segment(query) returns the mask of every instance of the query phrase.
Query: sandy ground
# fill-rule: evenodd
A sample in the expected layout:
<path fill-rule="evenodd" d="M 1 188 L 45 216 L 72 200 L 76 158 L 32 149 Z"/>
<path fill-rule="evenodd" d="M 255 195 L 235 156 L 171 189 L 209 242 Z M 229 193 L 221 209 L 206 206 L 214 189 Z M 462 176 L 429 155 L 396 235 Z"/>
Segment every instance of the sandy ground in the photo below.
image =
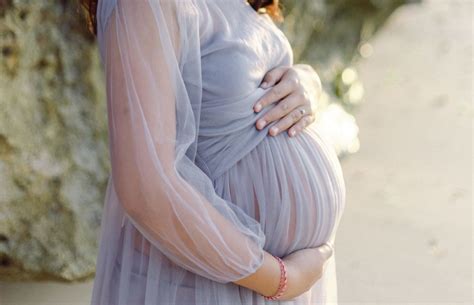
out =
<path fill-rule="evenodd" d="M 336 239 L 339 304 L 472 304 L 473 281 L 472 186 L 472 84 L 473 57 L 472 50 L 472 15 L 474 0 L 457 1 L 437 0 L 400 8 L 389 20 L 386 26 L 371 43 L 373 47 L 373 56 L 361 61 L 358 68 L 366 90 L 366 98 L 355 114 L 360 127 L 361 150 L 343 160 L 347 191 L 347 205 Z M 92 282 L 78 285 L 42 284 L 0 284 L 0 305 L 73 305 L 89 305 Z"/>
<path fill-rule="evenodd" d="M 347 184 L 347 206 L 336 240 L 339 293 L 340 304 L 407 304 L 411 303 L 444 304 L 472 303 L 472 158 L 472 67 L 472 13 L 474 1 L 450 1 L 438 0 L 403 7 L 390 18 L 386 26 L 372 42 L 373 55 L 359 64 L 358 68 L 366 89 L 366 100 L 355 113 L 360 127 L 361 150 L 342 162 Z"/>

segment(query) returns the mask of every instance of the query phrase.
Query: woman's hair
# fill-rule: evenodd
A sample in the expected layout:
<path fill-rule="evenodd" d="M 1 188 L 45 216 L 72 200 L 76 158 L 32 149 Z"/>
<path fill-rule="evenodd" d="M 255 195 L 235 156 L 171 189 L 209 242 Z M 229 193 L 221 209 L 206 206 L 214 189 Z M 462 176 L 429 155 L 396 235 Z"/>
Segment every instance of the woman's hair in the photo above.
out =
<path fill-rule="evenodd" d="M 274 21 L 279 22 L 283 22 L 283 17 L 280 6 L 279 0 L 246 0 L 252 7 L 257 12 L 263 9 Z M 95 36 L 97 33 L 97 28 L 96 15 L 97 5 L 99 0 L 79 0 L 82 6 L 86 13 L 87 23 L 89 29 Z M 240 1 L 246 1 L 242 0 Z"/>

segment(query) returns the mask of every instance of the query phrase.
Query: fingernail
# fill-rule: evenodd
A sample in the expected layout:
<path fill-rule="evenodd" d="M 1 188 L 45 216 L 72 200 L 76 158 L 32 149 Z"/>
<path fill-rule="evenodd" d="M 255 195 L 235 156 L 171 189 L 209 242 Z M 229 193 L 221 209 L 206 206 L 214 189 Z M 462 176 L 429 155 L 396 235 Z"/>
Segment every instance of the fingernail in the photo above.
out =
<path fill-rule="evenodd" d="M 278 128 L 276 127 L 272 127 L 271 130 L 272 134 L 275 135 L 277 134 L 278 130 Z"/>
<path fill-rule="evenodd" d="M 259 104 L 256 104 L 254 109 L 255 109 L 256 112 L 260 111 L 262 106 L 260 105 L 262 104 L 257 103 Z"/>
<path fill-rule="evenodd" d="M 294 136 L 295 135 L 295 131 L 293 130 L 290 131 L 290 136 Z"/>
<path fill-rule="evenodd" d="M 261 83 L 261 87 L 263 88 L 267 88 L 265 87 L 269 84 L 265 81 Z"/>
<path fill-rule="evenodd" d="M 261 129 L 265 126 L 266 122 L 265 120 L 261 120 L 257 123 L 259 128 Z"/>

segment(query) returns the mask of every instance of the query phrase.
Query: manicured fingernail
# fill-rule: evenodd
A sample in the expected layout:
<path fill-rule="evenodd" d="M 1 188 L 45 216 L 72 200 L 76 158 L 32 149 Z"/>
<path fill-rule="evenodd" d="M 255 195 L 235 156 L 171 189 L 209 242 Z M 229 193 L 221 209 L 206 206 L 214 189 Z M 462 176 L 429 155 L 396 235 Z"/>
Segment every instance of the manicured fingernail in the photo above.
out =
<path fill-rule="evenodd" d="M 293 130 L 292 130 L 288 133 L 290 133 L 290 136 L 294 136 L 295 135 L 295 131 Z"/>
<path fill-rule="evenodd" d="M 278 130 L 278 128 L 276 127 L 272 127 L 271 130 L 272 134 L 275 135 L 277 134 Z"/>
<path fill-rule="evenodd" d="M 260 111 L 262 107 L 261 104 L 257 103 L 255 106 L 255 108 L 254 108 L 256 112 L 259 112 Z"/>
<path fill-rule="evenodd" d="M 261 83 L 260 87 L 265 88 L 267 87 L 268 83 L 265 81 Z"/>
<path fill-rule="evenodd" d="M 265 120 L 260 120 L 257 124 L 260 129 L 261 129 L 265 126 L 266 122 Z"/>

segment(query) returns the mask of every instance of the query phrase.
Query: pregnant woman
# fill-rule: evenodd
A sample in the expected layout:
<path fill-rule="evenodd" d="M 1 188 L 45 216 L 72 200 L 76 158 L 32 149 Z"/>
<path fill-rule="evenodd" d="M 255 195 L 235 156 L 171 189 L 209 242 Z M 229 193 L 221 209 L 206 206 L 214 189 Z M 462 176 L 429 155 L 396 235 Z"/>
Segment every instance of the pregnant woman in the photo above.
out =
<path fill-rule="evenodd" d="M 305 93 L 317 91 L 316 74 L 303 65 L 293 65 L 293 55 L 290 44 L 268 14 L 262 14 L 244 0 L 101 0 L 90 9 L 96 11 L 97 35 L 106 82 L 111 169 L 103 213 L 99 251 L 92 300 L 92 305 L 170 305 L 337 304 L 334 250 L 332 246 L 345 203 L 345 185 L 337 155 L 312 124 L 304 128 L 293 126 L 286 132 L 289 120 L 297 118 L 294 114 L 304 114 L 295 94 L 288 94 L 289 87 L 306 88 Z M 297 104 L 296 110 L 278 120 L 276 114 Z M 262 118 L 268 122 L 263 128 L 257 125 Z M 291 76 L 289 71 L 300 71 L 299 77 Z M 298 133 L 290 137 L 291 130 L 300 128 Z M 258 101 L 264 105 L 260 110 L 255 106 Z M 271 130 L 275 125 L 281 130 L 276 133 Z"/>

